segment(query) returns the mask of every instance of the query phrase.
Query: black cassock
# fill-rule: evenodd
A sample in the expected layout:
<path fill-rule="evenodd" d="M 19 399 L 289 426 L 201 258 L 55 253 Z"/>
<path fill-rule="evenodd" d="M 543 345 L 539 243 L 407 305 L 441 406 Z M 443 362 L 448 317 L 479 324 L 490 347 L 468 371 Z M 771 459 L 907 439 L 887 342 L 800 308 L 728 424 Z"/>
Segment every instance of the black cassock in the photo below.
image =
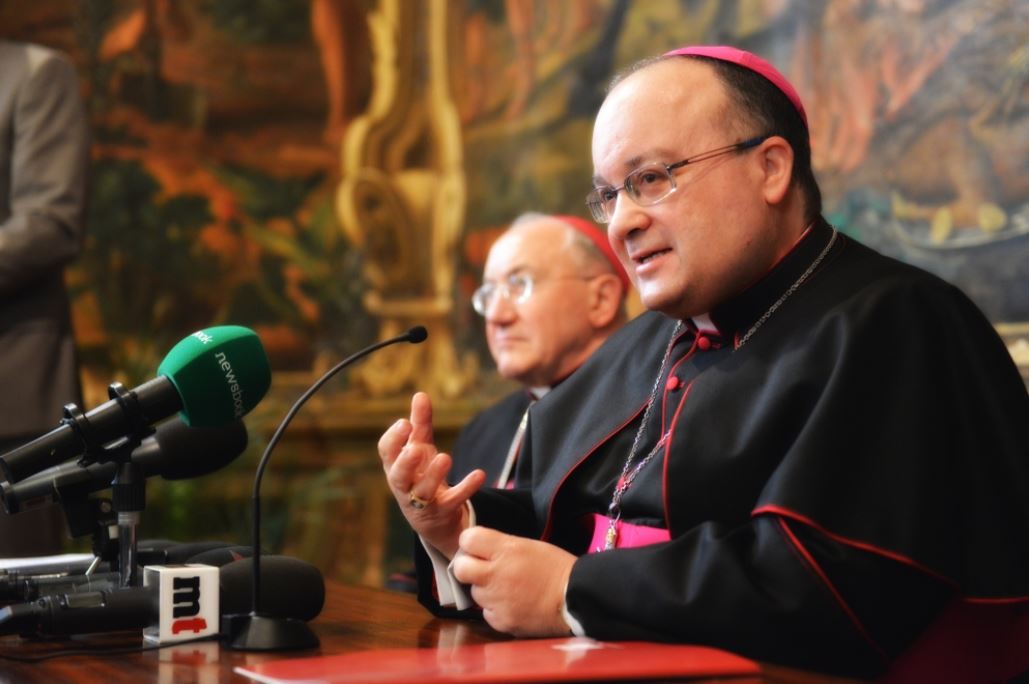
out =
<path fill-rule="evenodd" d="M 1000 633 L 1009 635 L 1011 618 L 1029 624 L 1029 398 L 1011 357 L 987 320 L 960 291 L 932 275 L 885 257 L 841 235 L 818 267 L 740 347 L 739 342 L 826 248 L 833 230 L 820 221 L 766 277 L 709 315 L 718 332 L 701 332 L 689 321 L 673 345 L 642 440 L 644 454 L 667 431 L 666 446 L 642 471 L 621 502 L 624 520 L 669 530 L 670 542 L 589 553 L 593 514 L 606 512 L 676 322 L 647 312 L 614 335 L 583 367 L 541 400 L 532 413 L 518 475 L 532 490 L 479 492 L 473 499 L 479 524 L 552 542 L 580 556 L 573 569 L 566 595 L 568 609 L 590 636 L 602 639 L 645 639 L 709 644 L 765 661 L 849 675 L 881 674 L 943 615 L 957 606 L 1000 610 Z"/>
<path fill-rule="evenodd" d="M 452 450 L 453 466 L 448 479 L 454 484 L 477 467 L 483 469 L 487 475 L 486 481 L 488 486 L 496 482 L 501 473 L 509 450 L 523 416 L 532 401 L 532 397 L 527 390 L 521 389 L 511 393 L 493 405 L 474 416 L 462 429 L 456 439 Z"/>

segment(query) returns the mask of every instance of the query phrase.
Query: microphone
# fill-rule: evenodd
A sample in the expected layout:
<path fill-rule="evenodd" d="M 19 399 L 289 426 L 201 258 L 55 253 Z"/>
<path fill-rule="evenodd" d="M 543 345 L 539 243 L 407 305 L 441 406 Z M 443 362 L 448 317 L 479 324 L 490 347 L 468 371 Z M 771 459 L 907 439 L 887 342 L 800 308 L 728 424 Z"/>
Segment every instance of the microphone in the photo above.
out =
<path fill-rule="evenodd" d="M 50 559 L 42 558 L 38 563 L 34 562 L 26 565 L 19 564 L 15 569 L 0 569 L 0 578 L 7 578 L 37 576 L 54 576 L 86 573 L 94 564 L 96 558 L 66 558 L 59 557 Z"/>
<path fill-rule="evenodd" d="M 318 638 L 305 623 L 282 616 L 268 615 L 266 606 L 262 603 L 264 596 L 261 591 L 261 560 L 260 485 L 272 451 L 288 425 L 305 402 L 332 377 L 348 366 L 380 348 L 401 342 L 422 343 L 429 336 L 424 326 L 415 326 L 402 334 L 376 343 L 346 358 L 328 371 L 303 393 L 290 409 L 270 439 L 257 467 L 252 493 L 252 541 L 253 549 L 252 564 L 253 572 L 251 609 L 249 614 L 225 615 L 225 629 L 229 640 L 226 647 L 234 650 L 261 651 L 315 648 L 320 645 Z"/>
<path fill-rule="evenodd" d="M 89 574 L 21 575 L 16 573 L 0 574 L 0 604 L 30 601 L 43 597 L 61 594 L 84 592 L 109 591 L 120 587 L 120 572 L 99 572 Z M 252 548 L 245 546 L 229 546 L 219 542 L 201 542 L 194 544 L 184 544 L 170 548 L 162 561 L 145 564 L 155 565 L 197 564 L 220 567 L 252 555 Z M 141 557 L 144 552 L 141 548 Z"/>
<path fill-rule="evenodd" d="M 101 572 L 100 573 L 57 576 L 40 576 L 0 578 L 0 603 L 6 604 L 16 602 L 32 601 L 45 596 L 81 592 L 109 591 L 118 587 L 120 583 L 120 572 Z"/>
<path fill-rule="evenodd" d="M 130 454 L 130 462 L 140 466 L 142 477 L 159 476 L 166 480 L 178 480 L 199 477 L 220 469 L 240 456 L 246 448 L 248 440 L 246 427 L 240 419 L 226 425 L 213 427 L 191 427 L 177 417 L 163 423 Z M 64 493 L 86 494 L 110 488 L 119 468 L 116 462 L 96 463 L 85 466 L 76 461 L 55 466 L 17 483 L 0 482 L 0 501 L 8 513 L 12 514 L 44 504 L 59 501 Z"/>
<path fill-rule="evenodd" d="M 240 559 L 253 557 L 253 550 L 250 546 L 240 546 L 214 548 L 197 554 L 186 561 L 189 563 L 195 563 L 215 566 L 220 567 Z"/>
<path fill-rule="evenodd" d="M 112 399 L 85 414 L 73 404 L 65 405 L 65 417 L 54 430 L 0 457 L 0 469 L 9 481 L 17 482 L 50 467 L 81 455 L 86 463 L 104 460 L 102 447 L 129 434 L 142 435 L 145 428 L 178 412 L 186 424 L 192 426 L 218 426 L 237 420 L 254 408 L 270 387 L 271 373 L 267 357 L 259 338 L 252 330 L 239 326 L 217 326 L 198 331 L 182 340 L 173 347 L 158 368 L 158 376 L 129 391 L 117 382 L 108 387 Z"/>
<path fill-rule="evenodd" d="M 164 606 L 157 585 L 48 596 L 33 601 L 0 608 L 0 635 L 62 636 L 128 630 L 145 629 L 159 623 L 163 610 L 171 610 L 171 606 Z M 319 570 L 312 565 L 296 559 L 280 556 L 269 556 L 261 572 L 263 580 L 275 582 L 277 589 L 267 605 L 271 613 L 303 623 L 318 616 L 324 604 L 324 581 Z M 225 565 L 218 572 L 220 615 L 239 612 L 248 607 L 252 578 L 251 559 L 241 559 Z M 207 566 L 192 566 L 201 569 Z"/>
<path fill-rule="evenodd" d="M 191 560 L 203 552 L 213 549 L 230 548 L 250 548 L 248 547 L 232 547 L 230 542 L 211 541 L 184 543 L 167 539 L 152 539 L 138 542 L 138 557 L 141 565 L 182 563 L 188 560 L 195 562 L 206 562 Z M 97 567 L 97 557 L 85 559 L 73 559 L 59 558 L 50 560 L 42 559 L 37 563 L 22 565 L 12 569 L 0 569 L 0 579 L 7 582 L 42 577 L 61 577 L 71 575 L 82 575 L 90 572 Z M 250 556 L 249 552 L 241 555 Z"/>

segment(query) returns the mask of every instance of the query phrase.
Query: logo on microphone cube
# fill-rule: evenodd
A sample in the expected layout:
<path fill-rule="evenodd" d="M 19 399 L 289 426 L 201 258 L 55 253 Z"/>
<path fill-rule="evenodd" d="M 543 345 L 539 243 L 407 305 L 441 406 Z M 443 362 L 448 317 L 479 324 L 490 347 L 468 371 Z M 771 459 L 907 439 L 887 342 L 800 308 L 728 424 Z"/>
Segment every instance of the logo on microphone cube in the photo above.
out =
<path fill-rule="evenodd" d="M 219 571 L 217 567 L 197 564 L 174 566 L 145 566 L 144 571 L 144 586 L 156 588 L 158 604 L 158 622 L 144 629 L 144 636 L 149 642 L 168 643 L 208 636 L 217 633 L 219 629 Z"/>

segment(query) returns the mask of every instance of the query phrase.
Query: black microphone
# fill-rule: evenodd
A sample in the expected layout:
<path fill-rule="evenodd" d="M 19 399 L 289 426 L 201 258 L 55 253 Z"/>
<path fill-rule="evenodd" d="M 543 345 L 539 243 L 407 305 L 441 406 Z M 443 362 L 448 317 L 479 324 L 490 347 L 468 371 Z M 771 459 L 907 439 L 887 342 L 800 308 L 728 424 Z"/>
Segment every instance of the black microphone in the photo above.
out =
<path fill-rule="evenodd" d="M 108 460 L 105 446 L 131 436 L 142 439 L 153 424 L 180 412 L 188 424 L 198 426 L 222 425 L 237 420 L 254 408 L 270 386 L 270 367 L 260 339 L 252 330 L 238 326 L 217 326 L 199 331 L 182 340 L 171 349 L 158 369 L 158 376 L 131 390 L 116 382 L 108 387 L 111 400 L 85 413 L 73 404 L 65 405 L 65 417 L 54 430 L 0 457 L 0 469 L 8 480 L 15 482 L 75 457 L 81 457 L 88 462 Z"/>
<path fill-rule="evenodd" d="M 22 570 L 0 570 L 0 605 L 18 602 L 31 601 L 40 597 L 67 593 L 111 590 L 119 587 L 120 572 L 103 571 L 86 574 L 90 562 L 74 566 L 40 566 L 33 572 Z M 138 557 L 140 565 L 174 565 L 188 563 L 221 567 L 240 559 L 252 557 L 252 548 L 248 546 L 232 545 L 226 542 L 210 541 L 184 543 L 157 540 L 140 542 Z"/>
<path fill-rule="evenodd" d="M 252 492 L 253 511 L 252 515 L 253 573 L 251 609 L 249 614 L 225 615 L 225 628 L 228 638 L 227 647 L 234 650 L 261 651 L 315 648 L 320 644 L 318 638 L 304 622 L 268 614 L 262 601 L 264 597 L 261 591 L 261 570 L 260 487 L 263 475 L 272 451 L 288 425 L 305 402 L 332 377 L 340 371 L 358 360 L 383 347 L 402 342 L 417 344 L 422 342 L 429 336 L 424 326 L 415 326 L 402 334 L 376 343 L 346 358 L 328 371 L 303 393 L 288 412 L 270 439 L 258 465 Z"/>
<path fill-rule="evenodd" d="M 156 587 L 131 587 L 111 590 L 46 596 L 33 601 L 0 608 L 0 635 L 60 636 L 143 629 L 153 625 L 160 619 L 161 603 Z M 276 583 L 276 592 L 271 596 L 267 607 L 270 613 L 303 623 L 318 616 L 324 604 L 324 580 L 318 568 L 299 560 L 280 556 L 269 556 L 261 570 L 262 579 Z M 246 610 L 249 603 L 253 573 L 251 559 L 240 559 L 219 569 L 219 612 L 223 616 Z"/>
<path fill-rule="evenodd" d="M 63 577 L 71 575 L 82 575 L 98 567 L 97 559 L 95 557 L 86 559 L 70 559 L 59 558 L 50 560 L 42 559 L 37 563 L 22 565 L 12 569 L 0 569 L 0 580 L 8 582 L 21 581 L 43 577 Z M 167 550 L 171 547 L 185 546 L 180 542 L 166 539 L 140 540 L 138 556 L 141 564 L 169 563 Z M 230 547 L 230 542 L 199 542 L 199 549 L 191 544 L 189 555 L 181 557 L 188 558 L 214 547 Z"/>
<path fill-rule="evenodd" d="M 79 592 L 111 591 L 120 586 L 120 572 L 99 572 L 87 575 L 83 574 L 58 576 L 0 577 L 0 603 L 5 604 L 30 601 L 46 596 Z"/>
<path fill-rule="evenodd" d="M 158 543 L 143 541 L 139 543 L 138 555 L 141 565 L 172 565 L 186 563 L 205 563 L 205 561 L 197 558 L 214 558 L 205 554 L 221 552 L 230 549 L 250 548 L 235 546 L 229 542 L 208 540 L 195 542 L 175 542 L 165 545 Z M 226 563 L 206 563 L 211 565 L 223 565 Z M 250 552 L 240 555 L 249 556 Z"/>
<path fill-rule="evenodd" d="M 253 553 L 252 547 L 238 545 L 211 549 L 195 555 L 191 557 L 186 561 L 189 563 L 196 563 L 221 567 L 237 560 L 252 557 Z"/>
<path fill-rule="evenodd" d="M 220 469 L 240 456 L 246 448 L 248 440 L 246 427 L 240 419 L 227 425 L 212 427 L 190 427 L 177 417 L 160 424 L 154 434 L 144 439 L 138 447 L 131 452 L 130 462 L 140 466 L 143 477 L 159 476 L 166 480 L 189 479 L 202 476 Z M 50 468 L 18 483 L 0 482 L 0 499 L 6 511 L 11 514 L 60 500 L 62 491 L 84 494 L 110 488 L 119 468 L 116 462 L 98 463 L 86 466 L 76 462 L 71 462 Z"/>
<path fill-rule="evenodd" d="M 25 575 L 0 573 L 0 604 L 31 601 L 43 597 L 61 594 L 115 590 L 120 587 L 120 572 L 107 571 L 90 574 Z M 221 567 L 238 560 L 252 556 L 252 548 L 247 546 L 229 546 L 219 542 L 186 544 L 170 548 L 164 555 L 163 560 L 148 560 L 144 565 L 189 563 Z M 140 559 L 145 558 L 141 552 Z"/>
<path fill-rule="evenodd" d="M 76 559 L 66 559 L 59 557 L 52 559 L 40 559 L 39 563 L 19 564 L 17 568 L 0 570 L 0 578 L 26 578 L 32 576 L 61 576 L 73 574 L 82 574 L 88 571 L 95 564 L 95 558 Z"/>

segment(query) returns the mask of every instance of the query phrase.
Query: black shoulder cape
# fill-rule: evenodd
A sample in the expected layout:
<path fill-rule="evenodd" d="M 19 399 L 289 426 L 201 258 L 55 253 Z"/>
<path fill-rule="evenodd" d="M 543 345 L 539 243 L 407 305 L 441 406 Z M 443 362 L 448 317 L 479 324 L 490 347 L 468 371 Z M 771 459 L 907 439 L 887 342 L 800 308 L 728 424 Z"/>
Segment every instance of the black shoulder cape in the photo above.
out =
<path fill-rule="evenodd" d="M 642 638 L 708 643 L 762 659 L 848 674 L 876 674 L 914 641 L 951 597 L 974 601 L 1029 602 L 1029 396 L 1013 362 L 991 325 L 961 292 L 936 277 L 876 253 L 841 235 L 813 275 L 738 350 L 733 347 L 827 244 L 831 229 L 821 222 L 765 279 L 710 315 L 726 340 L 718 354 L 686 358 L 690 395 L 669 419 L 671 437 L 649 498 L 673 537 L 669 543 L 583 555 L 575 565 L 566 596 L 569 609 L 592 637 L 615 639 Z M 603 511 L 654 382 L 675 321 L 648 312 L 618 332 L 571 377 L 541 400 L 531 419 L 520 474 L 532 483 L 532 494 L 481 492 L 473 501 L 481 524 L 554 542 L 579 554 L 590 536 L 583 515 Z"/>
<path fill-rule="evenodd" d="M 519 389 L 509 394 L 493 405 L 477 414 L 462 429 L 458 435 L 452 451 L 453 465 L 449 479 L 453 482 L 457 482 L 474 469 L 481 468 L 487 473 L 486 483 L 495 483 L 500 474 L 510 446 L 522 417 L 531 402 L 531 397 L 525 389 Z"/>

